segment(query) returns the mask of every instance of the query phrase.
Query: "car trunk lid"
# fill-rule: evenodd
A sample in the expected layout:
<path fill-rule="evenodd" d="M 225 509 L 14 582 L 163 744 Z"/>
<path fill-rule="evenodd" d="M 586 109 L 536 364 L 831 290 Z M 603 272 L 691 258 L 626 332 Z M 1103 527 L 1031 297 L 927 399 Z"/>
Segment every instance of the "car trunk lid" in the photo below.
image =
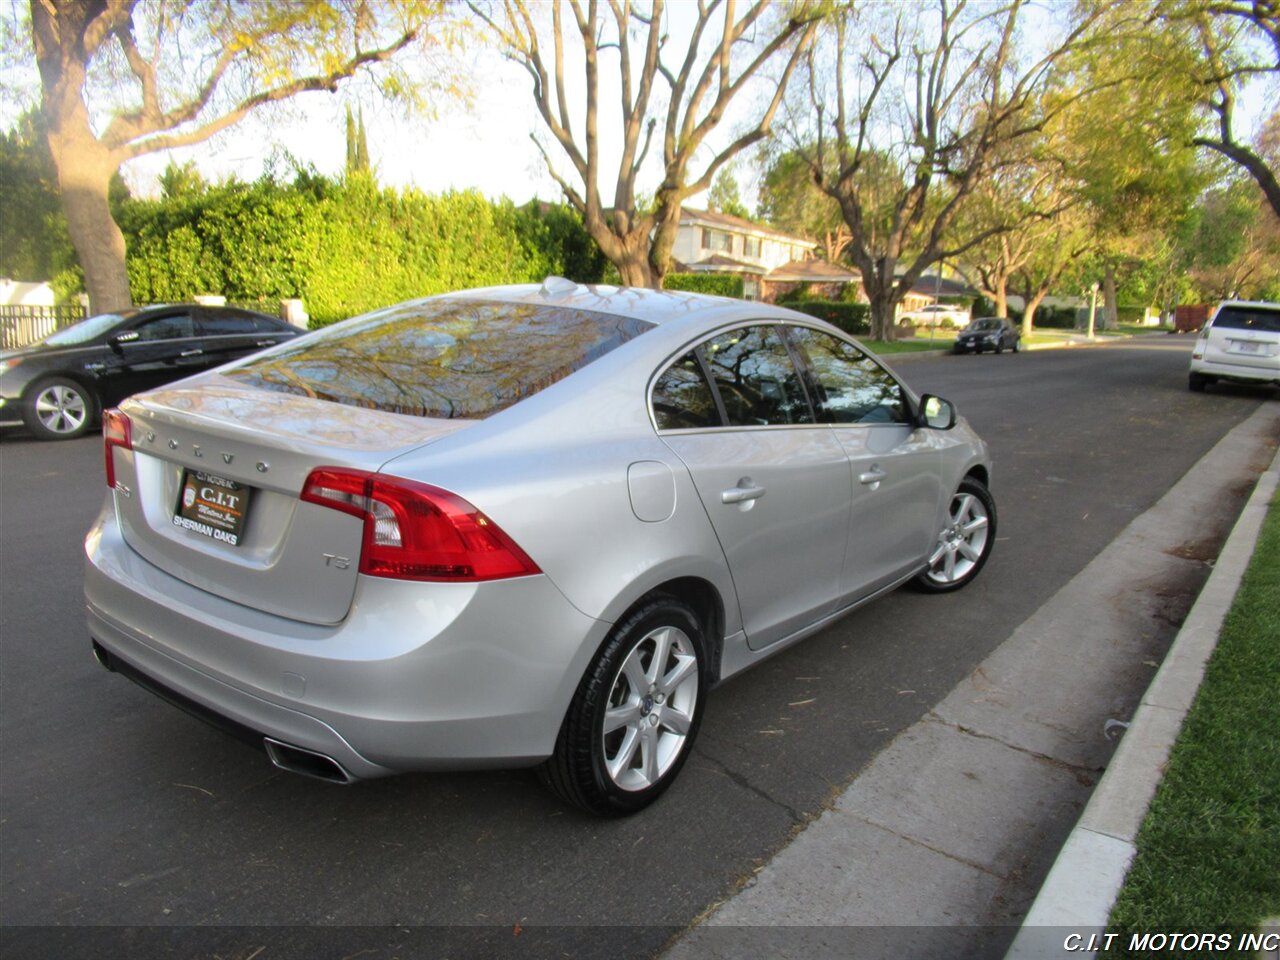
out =
<path fill-rule="evenodd" d="M 121 407 L 131 421 L 132 450 L 114 450 L 116 474 L 115 503 L 124 538 L 135 552 L 185 582 L 247 607 L 311 623 L 335 623 L 345 618 L 354 597 L 364 526 L 360 518 L 299 499 L 309 473 L 322 465 L 376 471 L 389 460 L 468 426 L 471 421 L 447 421 L 400 415 L 244 386 L 217 374 L 132 398 Z"/>

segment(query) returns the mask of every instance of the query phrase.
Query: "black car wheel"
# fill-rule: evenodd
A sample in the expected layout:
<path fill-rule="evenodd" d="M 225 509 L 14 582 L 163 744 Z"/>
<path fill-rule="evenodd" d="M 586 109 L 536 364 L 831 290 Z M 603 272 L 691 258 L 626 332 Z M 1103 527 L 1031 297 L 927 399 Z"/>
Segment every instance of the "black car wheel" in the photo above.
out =
<path fill-rule="evenodd" d="M 554 753 L 539 770 L 542 782 L 561 798 L 594 814 L 615 816 L 636 812 L 654 801 L 674 780 L 690 751 L 700 723 L 704 702 L 705 646 L 701 624 L 691 609 L 673 597 L 657 594 L 616 625 L 579 686 L 557 737 Z"/>
<path fill-rule="evenodd" d="M 67 378 L 52 378 L 40 382 L 30 391 L 22 409 L 23 418 L 29 430 L 40 440 L 63 440 L 78 437 L 93 427 L 97 404 L 92 394 L 80 384 Z"/>

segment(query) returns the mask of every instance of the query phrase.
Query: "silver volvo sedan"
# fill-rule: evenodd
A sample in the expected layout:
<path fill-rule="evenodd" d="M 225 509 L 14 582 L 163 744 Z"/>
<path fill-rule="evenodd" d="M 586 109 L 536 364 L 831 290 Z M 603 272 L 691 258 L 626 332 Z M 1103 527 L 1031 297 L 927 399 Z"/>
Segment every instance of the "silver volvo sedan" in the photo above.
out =
<path fill-rule="evenodd" d="M 908 580 L 929 592 L 957 590 L 979 573 L 996 539 L 987 447 L 942 398 L 915 395 L 860 345 L 825 323 L 769 305 L 682 293 L 581 286 L 553 277 L 543 284 L 473 290 L 409 302 L 347 321 L 224 367 L 129 399 L 104 417 L 107 500 L 85 543 L 88 626 L 98 660 L 173 702 L 258 743 L 278 767 L 342 783 L 404 771 L 538 765 L 544 783 L 568 802 L 602 815 L 639 811 L 669 786 L 689 754 L 711 687 Z"/>

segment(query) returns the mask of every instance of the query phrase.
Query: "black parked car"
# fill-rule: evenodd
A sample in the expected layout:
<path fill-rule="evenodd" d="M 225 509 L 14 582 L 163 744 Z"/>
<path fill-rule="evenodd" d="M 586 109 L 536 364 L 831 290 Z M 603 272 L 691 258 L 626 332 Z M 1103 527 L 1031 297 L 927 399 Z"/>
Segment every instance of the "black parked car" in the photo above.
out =
<path fill-rule="evenodd" d="M 0 353 L 0 427 L 24 423 L 39 440 L 70 439 L 96 427 L 102 411 L 130 395 L 226 363 L 298 335 L 301 331 L 279 319 L 242 309 L 184 304 L 148 307 L 95 316 L 54 333 L 23 349 Z"/>
<path fill-rule="evenodd" d="M 973 320 L 956 338 L 953 348 L 954 353 L 982 352 L 989 349 L 999 354 L 1007 349 L 1015 353 L 1019 352 L 1021 334 L 1017 327 L 1007 319 L 995 317 L 986 317 Z"/>

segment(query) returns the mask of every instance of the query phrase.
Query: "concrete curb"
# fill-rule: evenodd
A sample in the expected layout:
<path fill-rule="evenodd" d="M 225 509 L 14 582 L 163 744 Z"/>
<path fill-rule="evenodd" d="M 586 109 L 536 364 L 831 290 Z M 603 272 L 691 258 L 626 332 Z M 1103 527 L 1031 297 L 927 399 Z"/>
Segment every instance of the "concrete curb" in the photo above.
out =
<path fill-rule="evenodd" d="M 1065 936 L 1078 933 L 1083 944 L 1105 930 L 1111 910 L 1136 852 L 1135 839 L 1163 774 L 1171 750 L 1202 681 L 1207 662 L 1215 647 L 1224 621 L 1251 558 L 1270 505 L 1280 485 L 1280 451 L 1259 478 L 1249 500 L 1233 528 L 1210 577 L 1193 606 L 1075 828 L 1070 833 L 1005 958 L 1015 960 L 1061 955 Z M 1043 928 L 1053 928 L 1051 952 Z"/>

